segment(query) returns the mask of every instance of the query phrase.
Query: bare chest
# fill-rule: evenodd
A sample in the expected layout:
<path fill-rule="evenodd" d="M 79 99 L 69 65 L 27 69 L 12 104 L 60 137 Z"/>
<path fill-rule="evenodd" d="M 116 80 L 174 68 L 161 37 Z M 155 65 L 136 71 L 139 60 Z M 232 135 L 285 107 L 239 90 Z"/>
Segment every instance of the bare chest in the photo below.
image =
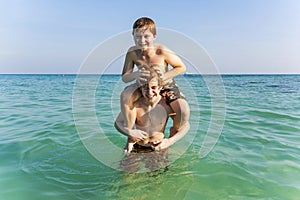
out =
<path fill-rule="evenodd" d="M 159 54 L 147 55 L 143 55 L 139 53 L 136 53 L 136 55 L 134 61 L 137 66 L 147 65 L 148 66 L 154 65 L 161 66 L 167 66 L 167 64 L 163 55 Z"/>
<path fill-rule="evenodd" d="M 165 106 L 157 105 L 155 108 L 151 109 L 143 108 L 139 108 L 138 112 L 137 113 L 137 118 L 136 125 L 141 129 L 148 132 L 159 131 L 159 132 L 163 131 L 164 128 L 168 118 L 168 111 L 163 107 Z"/>

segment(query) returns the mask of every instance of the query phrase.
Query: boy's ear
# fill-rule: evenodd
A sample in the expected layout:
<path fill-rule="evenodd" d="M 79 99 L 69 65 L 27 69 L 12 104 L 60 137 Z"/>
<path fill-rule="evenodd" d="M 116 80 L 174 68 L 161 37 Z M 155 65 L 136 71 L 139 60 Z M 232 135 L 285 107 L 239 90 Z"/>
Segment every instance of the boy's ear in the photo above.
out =
<path fill-rule="evenodd" d="M 154 39 L 156 39 L 157 35 L 156 34 L 152 36 L 154 36 Z"/>

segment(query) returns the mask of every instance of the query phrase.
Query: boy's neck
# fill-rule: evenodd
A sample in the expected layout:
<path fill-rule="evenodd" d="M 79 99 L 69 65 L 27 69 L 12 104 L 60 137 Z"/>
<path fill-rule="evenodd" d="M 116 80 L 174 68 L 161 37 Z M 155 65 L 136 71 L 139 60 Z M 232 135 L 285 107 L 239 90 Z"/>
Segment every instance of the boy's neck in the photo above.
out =
<path fill-rule="evenodd" d="M 146 49 L 147 50 L 143 50 L 141 49 L 142 56 L 143 55 L 150 55 L 154 53 L 155 51 L 155 47 L 153 46 Z"/>
<path fill-rule="evenodd" d="M 145 105 L 153 107 L 157 105 L 161 100 L 161 96 L 159 95 L 153 102 L 149 102 L 148 100 L 144 98 L 144 101 L 143 101 Z"/>

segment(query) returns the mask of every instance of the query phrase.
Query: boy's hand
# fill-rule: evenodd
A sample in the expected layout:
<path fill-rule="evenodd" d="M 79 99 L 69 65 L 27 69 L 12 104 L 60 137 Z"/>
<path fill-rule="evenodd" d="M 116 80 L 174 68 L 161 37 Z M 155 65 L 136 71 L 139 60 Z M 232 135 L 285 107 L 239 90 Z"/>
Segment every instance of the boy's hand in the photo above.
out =
<path fill-rule="evenodd" d="M 160 77 L 164 76 L 163 75 L 163 72 L 159 69 L 161 68 L 154 68 L 154 69 L 159 76 Z"/>
<path fill-rule="evenodd" d="M 159 67 L 154 67 L 154 69 L 157 73 L 163 82 L 163 86 L 164 85 L 166 80 L 165 79 L 165 75 L 161 68 L 158 66 Z"/>
<path fill-rule="evenodd" d="M 164 138 L 164 133 L 162 132 L 152 132 L 152 138 L 151 136 L 149 142 L 150 142 L 155 145 L 160 143 Z"/>
<path fill-rule="evenodd" d="M 148 133 L 145 132 L 141 130 L 137 129 L 131 129 L 133 130 L 129 130 L 129 135 L 130 139 L 134 142 L 138 142 L 147 138 L 148 138 Z"/>
<path fill-rule="evenodd" d="M 142 86 L 143 85 L 147 82 L 147 78 L 150 76 L 150 72 L 146 67 L 142 67 L 138 70 L 137 81 L 138 85 Z"/>
<path fill-rule="evenodd" d="M 152 149 L 156 151 L 158 151 L 168 148 L 170 146 L 170 142 L 169 139 L 164 138 L 160 143 L 156 145 L 152 145 Z"/>

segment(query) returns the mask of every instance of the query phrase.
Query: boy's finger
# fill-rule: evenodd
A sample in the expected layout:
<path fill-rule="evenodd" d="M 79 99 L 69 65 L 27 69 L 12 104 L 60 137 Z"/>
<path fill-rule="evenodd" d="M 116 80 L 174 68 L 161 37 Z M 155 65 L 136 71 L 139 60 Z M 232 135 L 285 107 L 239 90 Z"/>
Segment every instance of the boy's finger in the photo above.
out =
<path fill-rule="evenodd" d="M 146 70 L 141 70 L 140 73 L 145 74 L 150 74 L 150 71 Z"/>
<path fill-rule="evenodd" d="M 146 83 L 147 79 L 143 78 L 140 78 L 139 81 L 141 83 Z"/>
<path fill-rule="evenodd" d="M 149 77 L 151 75 L 143 74 L 139 77 L 144 79 Z"/>

